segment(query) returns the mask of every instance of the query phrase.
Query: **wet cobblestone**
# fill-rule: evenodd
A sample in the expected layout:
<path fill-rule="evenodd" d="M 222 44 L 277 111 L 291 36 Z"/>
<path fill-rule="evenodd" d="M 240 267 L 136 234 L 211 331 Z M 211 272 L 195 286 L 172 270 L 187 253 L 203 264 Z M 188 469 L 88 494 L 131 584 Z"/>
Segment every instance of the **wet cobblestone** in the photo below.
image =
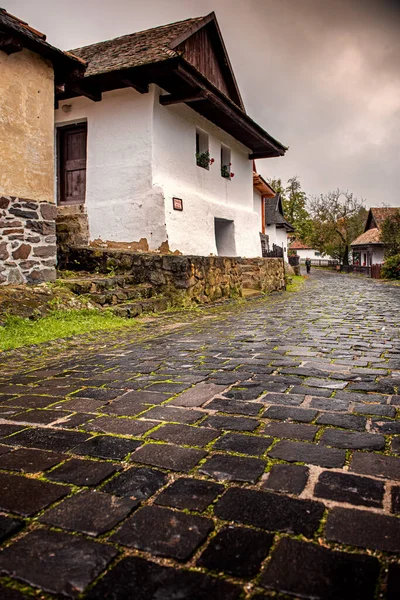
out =
<path fill-rule="evenodd" d="M 137 332 L 99 333 L 6 353 L 0 356 L 0 598 L 5 600 L 73 598 L 92 600 L 139 598 L 148 599 L 241 600 L 297 598 L 324 600 L 392 600 L 400 596 L 400 288 L 371 280 L 315 271 L 299 293 L 274 294 L 263 299 L 159 316 Z"/>

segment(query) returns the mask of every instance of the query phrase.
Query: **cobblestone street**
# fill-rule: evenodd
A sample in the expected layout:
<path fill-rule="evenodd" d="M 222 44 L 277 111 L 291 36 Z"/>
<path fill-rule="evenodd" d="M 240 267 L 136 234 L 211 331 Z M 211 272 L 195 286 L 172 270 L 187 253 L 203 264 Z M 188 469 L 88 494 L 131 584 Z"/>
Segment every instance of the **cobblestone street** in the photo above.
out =
<path fill-rule="evenodd" d="M 95 600 L 216 600 L 286 598 L 333 600 L 400 599 L 400 415 L 400 288 L 372 280 L 313 270 L 300 292 L 276 294 L 258 300 L 161 316 L 137 334 L 123 332 L 99 334 L 0 355 L 0 512 L 0 600 L 67 597 Z"/>

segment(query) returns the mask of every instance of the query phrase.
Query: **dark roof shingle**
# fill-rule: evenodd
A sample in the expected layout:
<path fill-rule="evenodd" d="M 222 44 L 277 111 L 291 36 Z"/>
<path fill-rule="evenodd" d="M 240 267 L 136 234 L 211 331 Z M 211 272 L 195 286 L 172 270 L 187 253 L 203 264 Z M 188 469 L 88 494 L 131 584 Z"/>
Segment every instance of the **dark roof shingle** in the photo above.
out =
<path fill-rule="evenodd" d="M 282 201 L 279 193 L 272 198 L 265 198 L 265 219 L 266 225 L 283 225 L 287 229 L 294 231 L 293 226 L 288 223 L 283 214 Z"/>
<path fill-rule="evenodd" d="M 170 48 L 170 44 L 180 36 L 202 22 L 205 17 L 198 17 L 126 35 L 80 48 L 72 49 L 71 53 L 78 56 L 88 62 L 86 76 L 99 75 L 105 73 L 163 61 L 181 55 L 177 51 Z"/>

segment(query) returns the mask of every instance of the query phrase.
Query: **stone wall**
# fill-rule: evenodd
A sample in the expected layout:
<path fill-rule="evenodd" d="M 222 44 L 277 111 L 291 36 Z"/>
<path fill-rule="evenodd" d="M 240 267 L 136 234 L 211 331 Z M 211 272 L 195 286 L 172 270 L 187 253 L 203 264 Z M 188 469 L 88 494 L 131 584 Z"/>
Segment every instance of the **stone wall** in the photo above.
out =
<path fill-rule="evenodd" d="M 242 284 L 243 288 L 258 290 L 264 293 L 268 293 L 285 288 L 285 272 L 283 260 L 276 258 L 239 258 L 238 261 L 240 265 L 242 273 Z"/>
<path fill-rule="evenodd" d="M 258 289 L 263 292 L 268 292 L 285 289 L 283 259 L 247 259 L 243 258 L 161 255 L 146 253 L 137 253 L 130 251 L 105 250 L 89 248 L 72 248 L 69 252 L 66 267 L 71 270 L 95 272 L 105 274 L 117 274 L 128 273 L 134 276 L 135 284 L 150 283 L 156 292 L 167 298 L 171 306 L 186 306 L 211 302 L 225 298 L 241 297 L 243 293 L 243 265 L 250 264 L 256 281 L 258 277 Z"/>
<path fill-rule="evenodd" d="M 59 261 L 59 268 L 63 268 L 68 261 L 68 255 L 71 247 L 80 246 L 85 246 L 89 244 L 89 236 L 88 217 L 83 204 L 76 204 L 78 205 L 57 206 L 56 228 L 57 242 L 57 246 Z"/>
<path fill-rule="evenodd" d="M 56 277 L 56 243 L 55 228 L 56 206 L 51 203 L 6 196 L 0 196 L 0 284 L 38 283 L 45 281 L 54 281 Z"/>

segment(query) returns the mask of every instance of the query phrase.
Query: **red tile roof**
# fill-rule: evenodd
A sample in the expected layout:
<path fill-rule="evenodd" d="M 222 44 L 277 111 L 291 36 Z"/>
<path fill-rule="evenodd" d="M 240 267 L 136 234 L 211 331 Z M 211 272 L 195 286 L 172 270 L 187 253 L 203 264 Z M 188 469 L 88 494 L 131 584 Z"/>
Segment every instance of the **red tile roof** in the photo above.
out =
<path fill-rule="evenodd" d="M 306 244 L 299 240 L 294 240 L 290 245 L 290 249 L 296 249 L 294 250 L 301 249 L 312 249 L 312 247 L 308 244 Z"/>

